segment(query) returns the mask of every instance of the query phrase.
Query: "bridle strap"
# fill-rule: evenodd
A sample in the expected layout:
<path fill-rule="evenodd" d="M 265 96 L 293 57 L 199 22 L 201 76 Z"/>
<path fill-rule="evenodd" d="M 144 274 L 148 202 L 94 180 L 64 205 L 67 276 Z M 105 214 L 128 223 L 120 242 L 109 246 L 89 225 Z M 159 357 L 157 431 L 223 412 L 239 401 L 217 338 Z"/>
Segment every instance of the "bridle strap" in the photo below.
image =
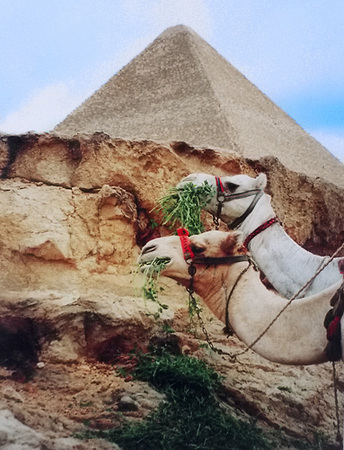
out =
<path fill-rule="evenodd" d="M 276 223 L 279 223 L 279 221 L 277 217 L 273 217 L 258 227 L 251 233 L 247 236 L 243 244 L 246 249 L 248 249 L 248 245 L 251 240 L 256 236 L 271 226 Z"/>
<path fill-rule="evenodd" d="M 229 256 L 221 257 L 206 257 L 196 256 L 192 259 L 193 263 L 209 265 L 229 264 L 238 263 L 236 262 L 250 261 L 250 257 L 246 254 L 242 255 Z"/>
<path fill-rule="evenodd" d="M 192 251 L 189 240 L 189 233 L 187 229 L 183 228 L 179 228 L 177 231 L 177 235 L 179 236 L 185 261 L 189 264 L 188 271 L 190 275 L 190 284 L 187 290 L 191 298 L 194 292 L 193 282 L 197 270 L 195 264 L 204 264 L 208 266 L 213 265 L 226 264 L 230 264 L 247 261 L 249 263 L 247 267 L 243 269 L 239 275 L 228 296 L 226 302 L 226 310 L 225 317 L 227 334 L 233 334 L 230 324 L 228 315 L 229 303 L 232 295 L 239 282 L 242 277 L 252 265 L 257 271 L 257 267 L 252 260 L 247 254 L 222 257 L 204 257 L 195 255 Z"/>
<path fill-rule="evenodd" d="M 254 195 L 254 198 L 250 205 L 243 215 L 233 221 L 231 224 L 227 224 L 228 228 L 233 229 L 237 228 L 246 218 L 252 211 L 260 198 L 263 194 L 263 191 L 260 189 L 254 189 L 246 191 L 239 193 L 233 193 L 231 194 L 225 193 L 222 181 L 221 181 L 220 177 L 215 176 L 215 178 L 217 189 L 217 198 L 218 204 L 217 208 L 216 219 L 220 217 L 224 203 L 230 201 L 234 200 L 248 197 Z"/>
<path fill-rule="evenodd" d="M 179 228 L 177 231 L 177 235 L 179 236 L 182 248 L 185 261 L 189 264 L 193 263 L 194 264 L 214 265 L 225 264 L 231 264 L 246 261 L 250 262 L 251 258 L 247 254 L 239 255 L 235 255 L 220 257 L 206 257 L 195 255 L 191 248 L 189 240 L 189 233 L 187 229 L 183 228 Z"/>
<path fill-rule="evenodd" d="M 263 191 L 262 190 L 258 190 L 258 192 L 256 193 L 254 198 L 248 208 L 243 215 L 236 219 L 230 224 L 227 224 L 228 228 L 233 229 L 237 228 L 248 216 L 253 210 L 256 205 L 258 201 L 262 196 L 263 195 Z"/>
<path fill-rule="evenodd" d="M 217 202 L 218 200 L 216 217 L 214 217 L 214 221 L 217 226 L 219 226 L 219 219 L 222 211 L 224 200 L 225 202 L 225 195 L 223 185 L 221 180 L 220 177 L 215 176 L 215 178 L 217 189 Z"/>
<path fill-rule="evenodd" d="M 249 197 L 249 196 L 254 195 L 262 191 L 261 189 L 253 189 L 246 191 L 238 193 L 226 193 L 224 190 L 223 184 L 220 178 L 221 177 L 215 177 L 217 188 L 217 199 L 218 201 L 225 202 L 237 199 Z"/>

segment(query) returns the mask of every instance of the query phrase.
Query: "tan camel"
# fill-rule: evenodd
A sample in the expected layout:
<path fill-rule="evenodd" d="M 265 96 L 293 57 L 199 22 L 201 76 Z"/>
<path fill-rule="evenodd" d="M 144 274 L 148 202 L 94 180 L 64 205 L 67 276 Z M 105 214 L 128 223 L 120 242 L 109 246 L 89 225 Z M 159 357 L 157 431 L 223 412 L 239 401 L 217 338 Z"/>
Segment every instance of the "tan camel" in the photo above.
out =
<path fill-rule="evenodd" d="M 250 346 L 287 304 L 288 300 L 269 290 L 261 283 L 259 274 L 251 264 L 248 268 L 248 260 L 233 262 L 229 257 L 243 254 L 242 233 L 236 232 L 209 231 L 201 234 L 183 238 L 183 250 L 179 236 L 170 236 L 151 240 L 143 247 L 139 260 L 139 264 L 149 264 L 156 258 L 164 258 L 167 263 L 161 274 L 177 281 L 186 287 L 190 286 L 191 275 L 189 270 L 191 261 L 196 272 L 193 276 L 193 288 L 218 319 L 226 324 L 226 313 L 231 327 L 240 340 Z M 326 314 L 330 308 L 330 300 L 339 288 L 341 280 L 334 285 L 317 294 L 292 301 L 272 326 L 252 348 L 256 352 L 268 360 L 283 364 L 304 365 L 321 363 L 328 360 L 324 351 L 327 344 L 326 332 L 323 323 Z M 188 251 L 192 258 L 186 262 L 184 253 Z M 230 293 L 234 285 L 234 291 Z"/>

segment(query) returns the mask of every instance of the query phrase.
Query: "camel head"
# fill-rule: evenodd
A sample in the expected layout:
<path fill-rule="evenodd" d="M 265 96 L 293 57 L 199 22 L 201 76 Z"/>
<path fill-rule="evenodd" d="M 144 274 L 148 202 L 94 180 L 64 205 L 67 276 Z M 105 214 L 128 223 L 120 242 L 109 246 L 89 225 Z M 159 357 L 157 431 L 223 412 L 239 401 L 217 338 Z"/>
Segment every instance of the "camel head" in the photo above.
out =
<path fill-rule="evenodd" d="M 186 235 L 182 237 L 176 235 L 158 238 L 149 241 L 142 249 L 138 262 L 141 266 L 150 264 L 158 258 L 164 261 L 164 268 L 160 274 L 173 279 L 188 287 L 191 276 L 189 270 L 191 260 L 196 267 L 223 263 L 217 258 L 226 258 L 232 256 L 240 255 L 244 253 L 242 242 L 242 233 L 236 231 L 226 232 L 213 230 L 197 235 L 190 236 Z"/>
<path fill-rule="evenodd" d="M 205 182 L 214 187 L 214 196 L 210 199 L 205 209 L 212 214 L 221 218 L 231 229 L 238 225 L 229 226 L 237 219 L 241 218 L 250 207 L 253 201 L 259 197 L 263 192 L 267 183 L 266 175 L 262 173 L 255 178 L 243 174 L 231 176 L 216 177 L 212 175 L 200 173 L 187 175 L 176 187 L 181 188 L 187 183 L 191 183 L 196 186 L 200 186 Z M 221 205 L 219 209 L 219 202 Z"/>

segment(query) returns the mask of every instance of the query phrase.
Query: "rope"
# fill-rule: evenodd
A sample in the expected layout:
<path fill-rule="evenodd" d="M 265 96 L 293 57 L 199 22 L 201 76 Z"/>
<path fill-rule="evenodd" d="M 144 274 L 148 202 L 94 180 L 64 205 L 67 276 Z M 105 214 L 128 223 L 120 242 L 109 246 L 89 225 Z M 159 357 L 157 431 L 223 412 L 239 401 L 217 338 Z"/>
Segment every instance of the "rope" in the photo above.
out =
<path fill-rule="evenodd" d="M 334 387 L 335 405 L 336 412 L 337 432 L 337 437 L 336 437 L 338 442 L 342 442 L 342 440 L 340 428 L 339 407 L 338 404 L 338 394 L 337 396 L 338 386 L 336 372 L 335 362 L 333 360 L 332 364 L 333 378 Z"/>
<path fill-rule="evenodd" d="M 344 247 L 344 241 L 341 246 L 337 249 L 329 259 L 325 262 L 320 267 L 315 273 L 313 277 L 295 294 L 292 297 L 282 309 L 275 317 L 260 335 L 244 350 L 236 355 L 237 356 L 241 355 L 252 349 L 252 348 L 266 333 L 283 313 L 290 305 L 303 291 L 309 287 L 309 286 L 314 280 L 327 266 L 340 252 Z"/>
<path fill-rule="evenodd" d="M 221 349 L 217 348 L 212 342 L 202 317 L 201 314 L 202 309 L 198 305 L 197 301 L 193 295 L 193 289 L 187 289 L 189 296 L 189 311 L 191 310 L 195 312 L 202 331 L 205 337 L 205 339 L 211 350 L 220 355 L 227 355 L 234 363 L 236 360 L 236 355 Z M 241 361 L 236 361 L 239 362 Z"/>
<path fill-rule="evenodd" d="M 225 317 L 227 333 L 232 334 L 233 334 L 232 328 L 231 328 L 229 320 L 228 313 L 229 305 L 231 297 L 237 285 L 242 277 L 248 270 L 251 266 L 251 264 L 249 261 L 249 265 L 240 273 L 229 294 L 227 297 L 225 313 Z"/>
<path fill-rule="evenodd" d="M 329 259 L 323 261 L 323 262 L 310 280 L 295 294 L 292 297 L 265 329 L 253 342 L 242 351 L 235 354 L 216 348 L 212 342 L 206 328 L 200 313 L 201 311 L 193 294 L 193 277 L 195 274 L 195 268 L 193 264 L 190 265 L 189 270 L 190 276 L 191 274 L 190 286 L 187 290 L 189 294 L 189 307 L 191 306 L 196 313 L 199 322 L 203 333 L 210 348 L 215 352 L 221 355 L 228 355 L 233 362 L 240 362 L 237 357 L 244 354 L 253 348 L 257 343 L 267 332 L 288 307 L 300 294 L 306 290 L 320 273 L 328 266 L 344 247 L 344 241 L 341 246 L 335 251 Z M 338 390 L 335 361 L 332 362 L 335 404 L 336 418 L 337 434 L 336 438 L 339 443 L 342 439 L 340 429 L 340 424 L 338 400 Z M 231 296 L 241 277 L 251 265 L 250 263 L 239 276 L 228 297 L 226 303 L 226 327 L 228 331 L 229 329 L 228 309 Z M 343 273 L 344 269 L 340 267 L 340 272 Z"/>
<path fill-rule="evenodd" d="M 195 309 L 197 317 L 208 344 L 213 351 L 219 354 L 225 354 L 230 357 L 234 361 L 238 361 L 237 357 L 242 355 L 248 352 L 261 339 L 288 307 L 303 291 L 307 289 L 317 276 L 326 268 L 344 247 L 344 241 L 341 246 L 333 253 L 331 257 L 324 262 L 315 273 L 311 279 L 294 295 L 257 338 L 248 346 L 243 350 L 235 354 L 229 353 L 215 347 L 211 341 L 210 338 L 200 314 L 199 308 L 196 307 Z M 191 281 L 190 288 L 187 290 L 189 294 L 189 301 L 193 306 L 198 304 L 193 295 L 193 279 L 194 272 L 190 273 L 191 277 Z M 231 295 L 229 295 L 227 300 L 226 307 L 226 312 L 228 309 L 229 303 Z M 192 264 L 189 269 L 194 266 Z M 227 316 L 225 321 L 228 321 Z M 231 289 L 231 293 L 234 291 Z"/>
<path fill-rule="evenodd" d="M 230 357 L 234 363 L 235 357 L 231 353 L 224 351 L 214 346 L 211 340 L 202 317 L 201 312 L 202 310 L 199 305 L 193 294 L 194 294 L 194 288 L 193 286 L 194 276 L 196 272 L 196 268 L 192 261 L 189 266 L 188 271 L 191 277 L 189 287 L 186 289 L 189 295 L 189 309 L 190 317 L 192 317 L 192 312 L 195 312 L 203 333 L 205 337 L 207 343 L 212 351 L 221 355 L 226 355 Z"/>

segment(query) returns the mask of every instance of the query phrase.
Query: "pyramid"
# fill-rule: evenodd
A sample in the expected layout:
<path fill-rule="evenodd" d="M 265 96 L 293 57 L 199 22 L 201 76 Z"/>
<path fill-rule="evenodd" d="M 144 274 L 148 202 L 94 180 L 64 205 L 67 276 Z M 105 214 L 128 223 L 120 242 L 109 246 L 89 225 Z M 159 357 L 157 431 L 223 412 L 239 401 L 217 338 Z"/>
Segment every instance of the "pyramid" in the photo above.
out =
<path fill-rule="evenodd" d="M 93 133 L 100 130 L 113 137 L 129 139 L 147 139 L 159 142 L 184 141 L 191 145 L 220 148 L 224 151 L 235 151 L 247 158 L 255 160 L 267 156 L 275 156 L 289 169 L 314 177 L 320 177 L 330 181 L 344 177 L 344 165 L 324 147 L 301 128 L 295 121 L 276 105 L 195 32 L 187 27 L 181 25 L 169 28 L 156 38 L 152 43 L 60 123 L 53 132 L 69 136 L 79 133 Z"/>

